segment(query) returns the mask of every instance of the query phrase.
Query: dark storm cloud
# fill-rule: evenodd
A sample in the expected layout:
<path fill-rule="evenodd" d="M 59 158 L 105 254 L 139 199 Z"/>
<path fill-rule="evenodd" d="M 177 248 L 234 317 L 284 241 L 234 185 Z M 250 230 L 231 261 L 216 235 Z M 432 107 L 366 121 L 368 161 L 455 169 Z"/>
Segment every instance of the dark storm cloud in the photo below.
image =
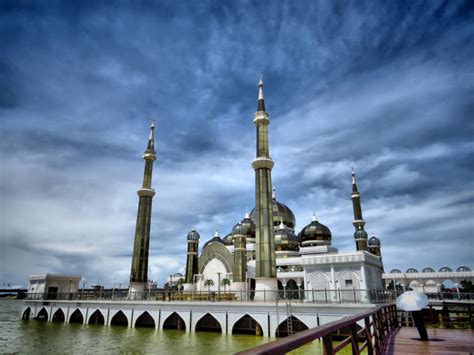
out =
<path fill-rule="evenodd" d="M 223 237 L 254 203 L 254 175 L 250 165 L 255 153 L 255 129 L 251 120 L 256 107 L 256 83 L 260 73 L 264 73 L 266 106 L 271 118 L 270 141 L 278 199 L 288 204 L 295 212 L 299 229 L 310 221 L 312 209 L 332 230 L 336 247 L 353 251 L 350 192 L 350 166 L 356 165 L 368 232 L 375 231 L 382 238 L 385 268 L 434 265 L 434 255 L 418 255 L 427 242 L 445 258 L 443 265 L 469 264 L 472 253 L 473 209 L 473 134 L 474 30 L 472 26 L 474 8 L 470 1 L 386 2 L 301 1 L 297 2 L 207 2 L 181 3 L 157 2 L 38 2 L 3 1 L 0 5 L 0 83 L 2 280 L 23 284 L 28 274 L 43 272 L 78 273 L 95 282 L 128 281 L 137 199 L 135 192 L 142 180 L 143 165 L 140 159 L 147 142 L 149 115 L 157 112 L 154 216 L 151 242 L 150 277 L 164 281 L 168 274 L 183 270 L 187 232 L 195 226 L 201 234 L 201 245 L 211 237 L 217 227 Z M 449 234 L 450 244 L 442 241 Z"/>

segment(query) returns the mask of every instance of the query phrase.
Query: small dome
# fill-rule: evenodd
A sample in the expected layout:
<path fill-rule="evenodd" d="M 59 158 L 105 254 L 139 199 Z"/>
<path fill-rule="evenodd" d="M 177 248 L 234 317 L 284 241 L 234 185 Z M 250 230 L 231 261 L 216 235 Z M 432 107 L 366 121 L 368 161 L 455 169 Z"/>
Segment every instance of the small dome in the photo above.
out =
<path fill-rule="evenodd" d="M 187 236 L 187 240 L 197 240 L 197 242 L 200 238 L 200 236 L 198 232 L 193 228 L 188 234 Z"/>
<path fill-rule="evenodd" d="M 398 273 L 402 273 L 402 271 L 398 269 L 393 269 L 389 272 L 392 274 Z"/>
<path fill-rule="evenodd" d="M 284 204 L 273 199 L 272 201 L 273 219 L 273 224 L 276 228 L 280 223 L 280 219 L 283 218 L 283 223 L 290 229 L 294 230 L 296 224 L 296 220 L 294 215 L 291 209 Z M 253 209 L 250 214 L 250 217 L 254 223 L 255 221 L 255 209 Z"/>
<path fill-rule="evenodd" d="M 220 243 L 225 245 L 224 241 L 220 238 L 219 232 L 216 230 L 214 237 L 206 242 L 203 246 L 203 249 L 207 247 L 209 244 L 214 243 Z"/>
<path fill-rule="evenodd" d="M 245 235 L 246 230 L 244 230 L 242 223 L 238 223 L 233 227 L 232 234 L 233 235 Z"/>
<path fill-rule="evenodd" d="M 423 273 L 432 273 L 436 271 L 434 269 L 430 267 L 427 267 L 423 269 L 422 272 Z"/>
<path fill-rule="evenodd" d="M 366 231 L 359 226 L 359 227 L 354 234 L 354 238 L 355 240 L 362 239 L 368 239 L 368 235 Z"/>
<path fill-rule="evenodd" d="M 275 245 L 275 251 L 298 251 L 299 247 L 299 242 L 298 238 L 291 229 L 287 228 L 282 222 L 276 230 L 274 235 Z"/>
<path fill-rule="evenodd" d="M 183 274 L 182 274 L 178 272 L 174 274 L 173 277 L 183 277 Z"/>
<path fill-rule="evenodd" d="M 455 270 L 458 272 L 468 272 L 472 270 L 469 267 L 465 266 L 460 266 Z"/>
<path fill-rule="evenodd" d="M 321 245 L 330 245 L 331 243 L 332 235 L 329 228 L 319 222 L 314 213 L 311 223 L 304 227 L 298 235 L 298 239 L 300 240 L 302 246 Z"/>
<path fill-rule="evenodd" d="M 374 235 L 369 239 L 368 244 L 368 246 L 374 248 L 380 247 L 381 243 L 379 239 L 375 236 Z"/>
<path fill-rule="evenodd" d="M 410 268 L 406 270 L 406 273 L 418 273 L 418 270 L 414 268 Z"/>
<path fill-rule="evenodd" d="M 454 271 L 450 268 L 446 266 L 444 266 L 440 268 L 439 271 L 440 272 L 450 272 Z"/>
<path fill-rule="evenodd" d="M 223 239 L 224 244 L 227 245 L 232 245 L 233 243 L 233 232 L 230 232 L 230 233 L 226 235 Z"/>
<path fill-rule="evenodd" d="M 242 234 L 246 236 L 246 238 L 251 240 L 255 240 L 256 226 L 249 213 L 247 212 L 244 218 L 240 223 L 242 226 Z"/>

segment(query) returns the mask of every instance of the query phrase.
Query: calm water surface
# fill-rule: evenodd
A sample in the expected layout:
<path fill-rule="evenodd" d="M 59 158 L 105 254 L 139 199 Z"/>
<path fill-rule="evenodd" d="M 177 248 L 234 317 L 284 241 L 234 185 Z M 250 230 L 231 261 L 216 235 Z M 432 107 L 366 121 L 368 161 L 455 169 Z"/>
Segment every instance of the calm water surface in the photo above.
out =
<path fill-rule="evenodd" d="M 227 335 L 205 332 L 198 332 L 192 333 L 175 330 L 159 330 L 143 328 L 109 327 L 97 325 L 62 324 L 47 322 L 31 321 L 21 321 L 21 315 L 22 301 L 14 300 L 0 300 L 0 353 L 43 354 L 115 354 L 119 353 L 124 354 L 230 354 L 270 341 L 270 338 L 247 335 Z M 292 354 L 322 354 L 321 344 L 317 341 Z"/>

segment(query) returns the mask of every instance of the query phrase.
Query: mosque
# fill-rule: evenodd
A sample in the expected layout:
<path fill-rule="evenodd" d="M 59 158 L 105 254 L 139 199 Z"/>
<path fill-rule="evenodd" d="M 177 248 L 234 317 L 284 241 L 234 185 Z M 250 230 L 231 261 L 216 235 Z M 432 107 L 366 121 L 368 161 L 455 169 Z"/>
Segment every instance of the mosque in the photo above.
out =
<path fill-rule="evenodd" d="M 352 223 L 355 229 L 354 235 L 355 247 L 354 251 L 340 252 L 331 245 L 332 237 L 330 229 L 319 221 L 315 213 L 307 225 L 299 231 L 295 231 L 296 219 L 290 208 L 276 199 L 275 191 L 272 187 L 271 173 L 274 163 L 270 156 L 268 133 L 270 120 L 265 108 L 262 79 L 258 85 L 258 105 L 253 120 L 257 131 L 256 158 L 252 163 L 255 173 L 255 186 L 256 206 L 251 212 L 247 212 L 242 220 L 235 224 L 230 232 L 222 238 L 217 230 L 214 236 L 203 244 L 199 255 L 200 234 L 194 228 L 187 234 L 187 259 L 183 288 L 185 292 L 202 291 L 225 291 L 234 292 L 253 291 L 254 300 L 276 298 L 278 291 L 283 297 L 304 298 L 310 302 L 323 296 L 317 291 L 323 291 L 326 298 L 343 297 L 354 297 L 354 290 L 380 290 L 384 288 L 382 279 L 383 269 L 380 240 L 373 235 L 370 239 L 364 228 L 365 222 L 362 216 L 361 197 L 358 189 L 354 169 L 352 173 L 352 190 L 351 194 L 354 216 Z M 142 188 L 138 191 L 139 203 L 130 281 L 132 294 L 139 294 L 146 291 L 152 198 L 155 193 L 151 186 L 153 163 L 156 158 L 154 147 L 154 124 L 152 124 L 147 148 L 144 154 L 145 168 Z M 357 297 L 361 301 L 368 296 L 358 292 Z"/>

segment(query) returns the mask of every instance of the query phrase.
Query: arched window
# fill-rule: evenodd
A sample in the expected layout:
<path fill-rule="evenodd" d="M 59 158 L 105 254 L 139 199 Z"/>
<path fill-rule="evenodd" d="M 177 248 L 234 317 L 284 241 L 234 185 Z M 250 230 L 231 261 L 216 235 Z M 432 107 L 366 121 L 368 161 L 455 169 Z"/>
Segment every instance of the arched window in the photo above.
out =
<path fill-rule="evenodd" d="M 216 332 L 221 333 L 222 331 L 220 324 L 215 317 L 214 317 L 210 314 L 208 313 L 202 317 L 197 323 L 195 329 L 195 331 L 201 331 Z"/>

